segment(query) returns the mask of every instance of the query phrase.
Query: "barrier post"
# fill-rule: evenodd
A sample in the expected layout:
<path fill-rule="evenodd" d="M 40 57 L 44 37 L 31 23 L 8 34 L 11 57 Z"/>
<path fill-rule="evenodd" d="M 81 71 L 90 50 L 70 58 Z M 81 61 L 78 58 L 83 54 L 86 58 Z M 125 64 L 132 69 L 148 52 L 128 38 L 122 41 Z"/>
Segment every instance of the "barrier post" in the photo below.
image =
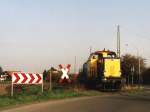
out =
<path fill-rule="evenodd" d="M 52 74 L 50 69 L 49 71 L 50 77 L 49 81 L 50 79 L 50 90 L 52 90 Z"/>
<path fill-rule="evenodd" d="M 12 80 L 11 89 L 11 97 L 13 97 L 13 82 Z"/>
<path fill-rule="evenodd" d="M 42 92 L 43 94 L 44 85 L 43 74 L 42 75 Z"/>

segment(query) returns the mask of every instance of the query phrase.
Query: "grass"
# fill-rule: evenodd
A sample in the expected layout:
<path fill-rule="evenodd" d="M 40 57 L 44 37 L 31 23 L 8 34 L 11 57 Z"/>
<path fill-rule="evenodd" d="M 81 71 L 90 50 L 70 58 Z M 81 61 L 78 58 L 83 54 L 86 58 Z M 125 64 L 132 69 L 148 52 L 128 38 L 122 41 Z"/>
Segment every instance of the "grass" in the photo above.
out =
<path fill-rule="evenodd" d="M 27 88 L 24 85 L 21 90 L 18 90 L 14 92 L 14 96 L 12 97 L 11 98 L 10 94 L 5 95 L 1 95 L 0 98 L 0 108 L 4 107 L 15 106 L 13 105 L 27 104 L 39 102 L 49 100 L 53 100 L 69 98 L 84 96 L 92 96 L 101 95 L 101 92 L 96 91 L 92 90 L 78 90 L 66 88 L 56 88 L 52 90 L 54 91 L 44 91 L 42 94 L 41 89 L 41 87 L 35 86 L 31 86 Z"/>
<path fill-rule="evenodd" d="M 143 92 L 144 91 L 144 87 L 143 86 L 139 86 L 137 85 L 135 86 L 125 86 L 122 90 L 122 92 L 132 93 L 137 92 Z"/>
<path fill-rule="evenodd" d="M 13 97 L 10 96 L 10 93 L 5 95 L 0 95 L 0 108 L 4 107 L 8 107 L 23 104 L 29 104 L 39 102 L 50 100 L 54 100 L 61 99 L 77 97 L 86 96 L 95 96 L 107 94 L 115 94 L 119 92 L 102 92 L 94 90 L 89 90 L 74 88 L 70 89 L 72 88 L 59 87 L 61 88 L 54 88 L 52 91 L 46 90 L 42 93 L 41 91 L 41 87 L 39 86 L 28 86 L 23 85 L 21 88 L 21 90 L 17 89 L 15 89 Z M 140 88 L 135 87 L 133 88 L 129 87 L 124 89 L 119 93 L 127 94 L 131 94 L 133 95 L 143 91 L 143 88 L 138 89 Z"/>

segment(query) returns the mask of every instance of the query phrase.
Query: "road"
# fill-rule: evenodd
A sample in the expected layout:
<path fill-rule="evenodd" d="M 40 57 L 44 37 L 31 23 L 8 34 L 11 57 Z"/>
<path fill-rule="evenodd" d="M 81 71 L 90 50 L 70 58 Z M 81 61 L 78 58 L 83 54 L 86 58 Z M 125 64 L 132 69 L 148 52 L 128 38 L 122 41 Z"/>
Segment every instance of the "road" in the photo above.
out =
<path fill-rule="evenodd" d="M 84 97 L 80 98 L 68 99 L 55 101 L 41 102 L 43 103 L 34 104 L 23 106 L 1 111 L 2 112 L 149 112 L 150 110 L 150 91 L 144 93 L 133 95 L 135 94 L 124 94 L 110 95 L 91 97 Z"/>

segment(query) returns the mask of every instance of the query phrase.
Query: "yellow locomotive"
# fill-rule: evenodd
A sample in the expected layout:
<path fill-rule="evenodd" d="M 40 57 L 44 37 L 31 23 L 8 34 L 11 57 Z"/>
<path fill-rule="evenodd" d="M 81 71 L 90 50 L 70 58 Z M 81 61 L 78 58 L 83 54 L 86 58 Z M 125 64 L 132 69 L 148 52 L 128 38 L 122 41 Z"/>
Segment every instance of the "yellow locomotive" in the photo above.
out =
<path fill-rule="evenodd" d="M 115 52 L 107 50 L 106 52 L 105 48 L 103 51 L 97 51 L 93 53 L 90 54 L 89 58 L 85 64 L 84 62 L 83 69 L 83 73 L 85 77 L 86 83 L 86 84 L 90 86 L 94 86 L 101 85 L 102 88 L 103 86 L 103 89 L 107 89 L 108 88 L 113 89 L 117 89 L 121 87 L 121 63 L 120 58 L 118 58 Z"/>

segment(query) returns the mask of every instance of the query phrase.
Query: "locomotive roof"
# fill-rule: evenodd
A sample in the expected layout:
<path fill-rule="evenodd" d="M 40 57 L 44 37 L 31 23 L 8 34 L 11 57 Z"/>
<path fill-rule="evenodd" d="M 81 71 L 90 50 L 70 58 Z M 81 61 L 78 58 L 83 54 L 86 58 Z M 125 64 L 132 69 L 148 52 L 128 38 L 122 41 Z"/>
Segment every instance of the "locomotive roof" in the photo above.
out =
<path fill-rule="evenodd" d="M 105 50 L 101 50 L 103 51 L 97 51 L 92 54 L 101 54 L 106 53 L 112 55 L 110 54 L 115 55 L 116 55 L 116 53 L 112 51 L 106 50 L 108 51 Z"/>

